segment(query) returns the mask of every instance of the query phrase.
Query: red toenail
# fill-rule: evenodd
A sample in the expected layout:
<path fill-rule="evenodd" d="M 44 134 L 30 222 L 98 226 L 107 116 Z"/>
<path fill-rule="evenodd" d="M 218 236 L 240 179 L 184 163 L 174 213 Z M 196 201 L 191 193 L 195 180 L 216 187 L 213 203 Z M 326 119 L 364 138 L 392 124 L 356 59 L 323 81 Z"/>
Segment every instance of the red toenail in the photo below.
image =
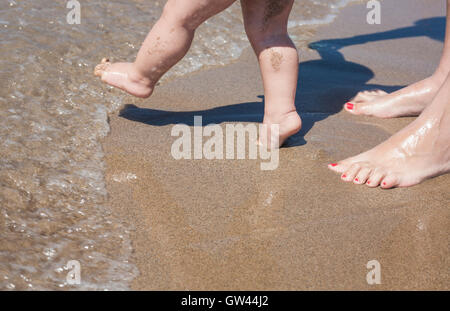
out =
<path fill-rule="evenodd" d="M 344 175 L 342 175 L 342 178 L 346 178 L 347 177 L 344 173 Z"/>
<path fill-rule="evenodd" d="M 386 186 L 386 182 L 383 182 L 383 186 Z"/>
<path fill-rule="evenodd" d="M 370 184 L 371 182 L 372 181 L 367 181 L 367 184 Z"/>
<path fill-rule="evenodd" d="M 359 182 L 359 179 L 357 178 L 354 179 L 356 180 L 354 181 Z"/>
<path fill-rule="evenodd" d="M 329 165 L 333 167 L 337 166 L 337 163 L 333 163 L 331 164 Z"/>
<path fill-rule="evenodd" d="M 347 109 L 352 110 L 353 110 L 354 106 L 354 104 L 353 104 L 349 102 L 347 103 L 346 104 Z"/>

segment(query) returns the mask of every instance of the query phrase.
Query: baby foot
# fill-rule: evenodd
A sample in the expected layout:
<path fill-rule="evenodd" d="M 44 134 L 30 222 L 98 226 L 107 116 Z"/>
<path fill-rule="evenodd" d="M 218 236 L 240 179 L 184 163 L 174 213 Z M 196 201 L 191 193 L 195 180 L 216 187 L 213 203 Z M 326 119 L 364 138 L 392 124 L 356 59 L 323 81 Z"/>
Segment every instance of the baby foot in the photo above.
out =
<path fill-rule="evenodd" d="M 94 74 L 99 77 L 105 82 L 110 85 L 125 91 L 132 95 L 142 98 L 147 98 L 153 93 L 153 86 L 150 80 L 140 74 L 134 67 L 134 63 L 111 63 L 108 59 L 104 58 L 95 68 Z"/>
<path fill-rule="evenodd" d="M 356 184 L 365 184 L 370 187 L 377 187 L 381 185 L 382 188 L 405 187 L 416 185 L 429 178 L 450 172 L 450 151 L 448 147 L 450 139 L 450 125 L 442 121 L 442 116 L 432 116 L 420 117 L 403 130 L 399 132 L 383 143 L 372 149 L 357 156 L 329 165 L 330 169 L 340 173 L 342 180 L 349 182 L 353 181 Z"/>
<path fill-rule="evenodd" d="M 356 115 L 366 115 L 384 118 L 390 118 L 406 116 L 418 116 L 433 99 L 444 81 L 437 77 L 432 76 L 395 92 L 389 94 L 381 90 L 365 91 L 358 93 L 355 98 L 345 104 L 344 109 L 349 112 Z"/>
<path fill-rule="evenodd" d="M 267 132 L 260 133 L 260 136 L 258 140 L 258 145 L 268 146 L 270 150 L 271 146 L 281 147 L 286 140 L 291 136 L 299 132 L 301 128 L 302 122 L 300 117 L 296 111 L 291 111 L 291 112 L 279 115 L 278 116 L 274 115 L 269 116 L 265 115 L 263 123 L 265 125 L 267 125 Z M 278 125 L 278 133 L 274 133 L 271 129 L 271 125 Z"/>

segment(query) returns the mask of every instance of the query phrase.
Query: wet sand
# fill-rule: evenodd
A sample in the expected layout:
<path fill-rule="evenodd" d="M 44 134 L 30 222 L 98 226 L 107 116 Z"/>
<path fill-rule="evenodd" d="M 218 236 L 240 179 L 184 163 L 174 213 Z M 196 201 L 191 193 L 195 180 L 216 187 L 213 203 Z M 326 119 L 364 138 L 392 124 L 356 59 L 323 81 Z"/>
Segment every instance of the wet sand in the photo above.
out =
<path fill-rule="evenodd" d="M 450 175 L 442 176 L 408 189 L 380 190 L 341 182 L 340 177 L 327 169 L 328 163 L 362 152 L 381 142 L 413 120 L 409 118 L 390 120 L 351 116 L 340 109 L 358 90 L 377 87 L 390 91 L 423 78 L 432 73 L 439 60 L 442 48 L 445 2 L 438 0 L 385 0 L 382 4 L 382 25 L 367 25 L 365 5 L 355 4 L 344 9 L 334 23 L 319 28 L 309 51 L 301 55 L 299 90 L 296 103 L 304 122 L 302 131 L 288 141 L 288 146 L 280 150 L 280 167 L 273 171 L 261 171 L 257 160 L 173 160 L 171 147 L 176 138 L 171 136 L 171 128 L 178 123 L 193 124 L 193 115 L 202 115 L 204 124 L 210 123 L 261 122 L 263 113 L 262 86 L 255 56 L 247 49 L 238 61 L 228 66 L 207 70 L 165 83 L 147 100 L 128 99 L 128 105 L 120 113 L 110 116 L 111 133 L 103 142 L 107 167 L 106 179 L 110 205 L 125 222 L 133 226 L 133 258 L 141 273 L 131 286 L 138 290 L 305 290 L 449 289 Z M 368 261 L 376 259 L 381 263 L 381 285 L 367 285 L 366 278 Z"/>

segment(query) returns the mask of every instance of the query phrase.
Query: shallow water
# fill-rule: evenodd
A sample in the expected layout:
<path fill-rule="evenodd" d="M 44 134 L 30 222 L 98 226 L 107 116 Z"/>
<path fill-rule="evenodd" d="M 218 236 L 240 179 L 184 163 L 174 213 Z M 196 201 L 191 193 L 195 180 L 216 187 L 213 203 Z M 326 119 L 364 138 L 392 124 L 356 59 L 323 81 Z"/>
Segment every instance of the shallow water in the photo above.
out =
<path fill-rule="evenodd" d="M 105 189 L 103 155 L 99 140 L 109 132 L 107 115 L 122 105 L 125 95 L 119 92 L 108 92 L 109 88 L 98 83 L 92 75 L 93 66 L 105 55 L 118 60 L 132 60 L 151 25 L 158 19 L 165 1 L 124 0 L 112 1 L 82 1 L 81 25 L 70 25 L 66 23 L 67 1 L 32 0 L 20 1 L 7 0 L 0 3 L 0 55 L 0 196 L 0 289 L 127 289 L 131 280 L 139 273 L 132 261 L 132 252 L 129 233 L 133 228 L 114 215 L 106 204 L 107 194 Z M 195 42 L 188 56 L 168 73 L 164 79 L 183 75 L 208 66 L 225 65 L 235 60 L 248 45 L 241 22 L 240 5 L 236 4 L 201 26 L 197 33 Z M 290 21 L 290 30 L 299 48 L 305 48 L 313 33 L 314 25 L 331 22 L 338 9 L 350 1 L 304 0 L 296 2 Z M 69 260 L 78 260 L 81 265 L 81 284 L 76 286 L 68 285 L 66 281 L 67 269 L 66 265 Z"/>

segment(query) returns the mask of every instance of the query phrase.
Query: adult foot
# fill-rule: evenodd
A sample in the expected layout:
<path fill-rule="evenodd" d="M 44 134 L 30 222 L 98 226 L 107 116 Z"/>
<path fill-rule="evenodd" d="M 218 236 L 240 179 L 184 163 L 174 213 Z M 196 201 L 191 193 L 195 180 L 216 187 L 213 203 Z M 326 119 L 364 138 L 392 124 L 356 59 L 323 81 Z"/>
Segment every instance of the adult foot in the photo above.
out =
<path fill-rule="evenodd" d="M 142 98 L 147 98 L 153 93 L 153 85 L 149 79 L 139 74 L 135 68 L 133 63 L 112 63 L 107 59 L 104 58 L 96 67 L 94 73 L 96 76 L 101 77 L 102 81 L 112 86 L 125 91 L 134 96 Z"/>
<path fill-rule="evenodd" d="M 383 143 L 372 149 L 357 156 L 329 165 L 330 169 L 340 173 L 342 180 L 359 184 L 365 184 L 370 187 L 378 187 L 387 188 L 412 186 L 418 184 L 426 179 L 450 172 L 450 108 L 444 91 L 443 96 L 437 95 L 435 101 L 439 102 L 431 105 L 415 121 Z M 441 108 L 446 105 L 445 109 Z"/>
<path fill-rule="evenodd" d="M 358 93 L 354 99 L 344 105 L 344 109 L 349 112 L 356 115 L 366 115 L 384 118 L 390 118 L 406 116 L 418 116 L 432 100 L 445 80 L 445 78 L 435 75 L 418 82 L 392 93 L 387 93 L 381 90 L 365 91 Z"/>

